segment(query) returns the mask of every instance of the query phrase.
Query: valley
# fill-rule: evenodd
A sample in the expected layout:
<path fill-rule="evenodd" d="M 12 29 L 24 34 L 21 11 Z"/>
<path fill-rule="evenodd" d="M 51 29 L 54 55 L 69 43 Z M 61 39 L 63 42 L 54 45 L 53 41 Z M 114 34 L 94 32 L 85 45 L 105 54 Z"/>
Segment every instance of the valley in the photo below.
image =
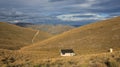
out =
<path fill-rule="evenodd" d="M 117 17 L 113 18 L 96 22 L 79 27 L 71 29 L 70 29 L 67 31 L 65 31 L 56 35 L 43 31 L 39 30 L 39 31 L 34 29 L 21 27 L 11 24 L 6 23 L 4 22 L 0 22 L 0 66 L 5 67 L 119 67 L 120 65 L 120 33 L 120 17 Z M 60 55 L 60 50 L 62 49 L 73 49 L 76 55 L 74 56 L 66 56 L 64 57 Z M 111 52 L 110 54 L 109 50 L 111 47 L 113 50 L 112 54 Z"/>

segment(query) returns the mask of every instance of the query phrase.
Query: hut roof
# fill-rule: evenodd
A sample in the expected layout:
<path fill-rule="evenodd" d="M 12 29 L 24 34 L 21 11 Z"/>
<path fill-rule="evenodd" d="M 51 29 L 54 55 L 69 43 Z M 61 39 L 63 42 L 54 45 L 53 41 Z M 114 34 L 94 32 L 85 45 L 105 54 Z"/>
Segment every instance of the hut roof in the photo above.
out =
<path fill-rule="evenodd" d="M 66 53 L 73 53 L 75 52 L 71 49 L 61 49 L 61 53 L 65 54 Z"/>

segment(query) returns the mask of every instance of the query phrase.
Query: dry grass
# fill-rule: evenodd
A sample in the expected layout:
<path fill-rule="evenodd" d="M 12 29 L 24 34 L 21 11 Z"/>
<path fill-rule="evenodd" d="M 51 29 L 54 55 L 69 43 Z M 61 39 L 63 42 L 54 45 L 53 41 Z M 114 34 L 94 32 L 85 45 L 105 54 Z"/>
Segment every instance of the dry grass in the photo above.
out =
<path fill-rule="evenodd" d="M 6 64 L 6 67 L 8 66 L 15 67 L 19 67 L 17 66 L 22 67 L 120 67 L 120 51 L 118 51 L 111 53 L 103 53 L 95 54 L 83 55 L 79 56 L 65 57 L 48 58 L 47 57 L 45 58 L 41 58 L 39 55 L 41 54 L 37 55 L 33 54 L 24 52 L 25 51 L 20 52 L 22 51 L 18 51 L 2 50 L 1 48 L 0 53 L 0 66 L 5 66 Z"/>
<path fill-rule="evenodd" d="M 11 50 L 15 49 L 19 49 L 24 46 L 26 46 L 32 44 L 32 39 L 34 35 L 36 32 L 36 30 L 29 29 L 16 26 L 17 25 L 7 24 L 9 23 L 0 22 L 0 48 L 5 49 L 13 49 Z M 40 31 L 39 35 L 36 37 L 35 42 L 39 41 L 37 40 L 41 41 L 50 37 L 51 37 L 51 35 L 47 33 Z"/>

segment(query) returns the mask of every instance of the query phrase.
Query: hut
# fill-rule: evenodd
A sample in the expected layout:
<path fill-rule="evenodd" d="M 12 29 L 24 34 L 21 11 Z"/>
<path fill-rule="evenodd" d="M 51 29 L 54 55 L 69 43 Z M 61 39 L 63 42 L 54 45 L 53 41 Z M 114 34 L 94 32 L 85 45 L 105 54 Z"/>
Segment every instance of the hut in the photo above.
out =
<path fill-rule="evenodd" d="M 75 54 L 73 50 L 71 49 L 61 49 L 60 53 L 62 57 L 63 56 L 75 56 Z"/>

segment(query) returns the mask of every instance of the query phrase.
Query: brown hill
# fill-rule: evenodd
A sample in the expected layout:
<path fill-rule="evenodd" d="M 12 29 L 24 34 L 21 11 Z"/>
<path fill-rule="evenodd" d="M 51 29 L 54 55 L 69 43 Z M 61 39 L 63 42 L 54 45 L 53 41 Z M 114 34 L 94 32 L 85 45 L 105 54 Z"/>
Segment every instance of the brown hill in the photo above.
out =
<path fill-rule="evenodd" d="M 23 49 L 21 50 L 35 51 L 39 52 L 40 55 L 52 56 L 55 55 L 53 56 L 59 55 L 59 50 L 62 49 L 66 48 L 70 48 L 74 49 L 74 51 L 78 54 L 76 55 L 84 54 L 95 53 L 102 52 L 106 52 L 110 49 L 108 48 L 113 48 L 113 50 L 119 50 L 120 48 L 120 17 L 115 17 L 117 18 L 113 18 L 111 19 L 105 20 L 90 24 L 83 26 L 79 28 L 74 29 L 57 36 L 50 38 L 41 42 L 35 44 L 28 47 L 21 48 Z M 47 54 L 52 53 L 49 55 Z"/>
<path fill-rule="evenodd" d="M 68 31 L 76 27 L 68 25 L 59 25 L 61 24 L 55 25 L 49 25 L 45 24 L 41 24 L 39 25 L 27 25 L 23 27 L 31 28 L 36 30 L 40 30 L 46 32 L 53 34 L 60 34 L 64 32 Z"/>
<path fill-rule="evenodd" d="M 25 28 L 19 27 L 15 25 L 10 24 L 2 22 L 0 22 L 0 48 L 5 49 L 18 49 L 22 47 L 27 45 L 32 44 L 32 40 L 37 31 L 35 30 Z M 39 39 L 40 41 L 45 39 L 49 37 L 51 37 L 51 35 L 47 33 L 40 31 L 39 31 L 38 35 L 34 38 L 34 42 L 38 41 Z"/>

